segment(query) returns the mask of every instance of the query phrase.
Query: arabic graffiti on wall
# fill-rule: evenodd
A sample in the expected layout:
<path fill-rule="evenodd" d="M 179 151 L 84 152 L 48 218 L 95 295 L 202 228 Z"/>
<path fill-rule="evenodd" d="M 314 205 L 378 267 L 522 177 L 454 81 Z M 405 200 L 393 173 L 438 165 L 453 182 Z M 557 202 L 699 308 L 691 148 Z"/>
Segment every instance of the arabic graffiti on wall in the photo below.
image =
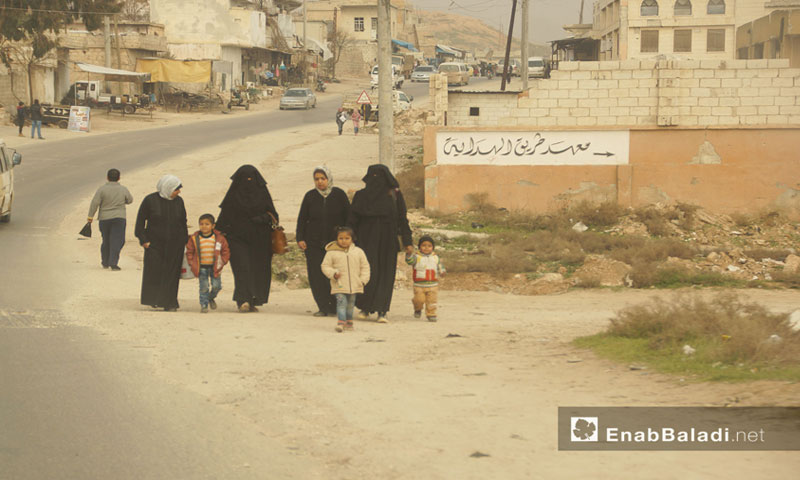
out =
<path fill-rule="evenodd" d="M 630 131 L 538 131 L 516 132 L 437 132 L 437 163 L 444 165 L 621 165 L 629 163 L 629 147 Z"/>

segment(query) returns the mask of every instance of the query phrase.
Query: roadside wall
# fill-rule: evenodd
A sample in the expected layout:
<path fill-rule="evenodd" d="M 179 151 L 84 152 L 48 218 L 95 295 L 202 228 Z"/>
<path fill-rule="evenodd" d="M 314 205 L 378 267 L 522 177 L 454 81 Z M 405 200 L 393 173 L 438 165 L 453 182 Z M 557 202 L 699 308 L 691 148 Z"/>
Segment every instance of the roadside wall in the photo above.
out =
<path fill-rule="evenodd" d="M 790 68 L 788 59 L 768 60 L 641 61 L 637 60 L 590 62 L 561 62 L 558 70 L 551 71 L 551 79 L 532 80 L 529 92 L 520 94 L 516 98 L 508 94 L 489 93 L 449 92 L 448 126 L 529 126 L 533 127 L 658 126 L 702 127 L 711 126 L 800 125 L 800 68 Z"/>

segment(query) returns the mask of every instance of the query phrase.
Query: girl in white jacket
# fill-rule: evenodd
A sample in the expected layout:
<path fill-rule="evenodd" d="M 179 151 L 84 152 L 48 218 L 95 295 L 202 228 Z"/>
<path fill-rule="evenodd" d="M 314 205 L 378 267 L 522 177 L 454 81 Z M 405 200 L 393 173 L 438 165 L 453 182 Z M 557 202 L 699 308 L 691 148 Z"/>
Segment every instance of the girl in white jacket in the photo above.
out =
<path fill-rule="evenodd" d="M 350 227 L 337 227 L 337 240 L 326 245 L 326 254 L 321 265 L 322 273 L 331 280 L 331 292 L 336 298 L 338 322 L 336 328 L 336 332 L 341 332 L 345 329 L 353 330 L 353 316 L 356 294 L 363 293 L 363 289 L 370 279 L 370 267 L 364 251 L 353 243 L 354 232 Z"/>

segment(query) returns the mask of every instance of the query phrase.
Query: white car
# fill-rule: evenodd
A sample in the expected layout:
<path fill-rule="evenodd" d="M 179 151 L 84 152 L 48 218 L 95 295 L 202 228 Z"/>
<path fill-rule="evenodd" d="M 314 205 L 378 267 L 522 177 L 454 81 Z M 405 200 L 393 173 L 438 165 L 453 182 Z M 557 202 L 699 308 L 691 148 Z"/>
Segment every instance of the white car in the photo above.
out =
<path fill-rule="evenodd" d="M 436 67 L 431 65 L 421 65 L 414 69 L 411 75 L 411 82 L 429 82 L 430 76 L 438 73 Z"/>
<path fill-rule="evenodd" d="M 398 70 L 397 65 L 392 65 L 392 80 L 393 88 L 400 89 L 402 87 L 404 80 L 403 76 L 399 74 Z M 370 72 L 371 78 L 371 88 L 374 89 L 378 87 L 379 79 L 378 70 L 379 66 L 375 65 Z"/>
<path fill-rule="evenodd" d="M 21 164 L 22 156 L 13 149 L 7 147 L 2 139 L 0 139 L 0 222 L 6 223 L 10 221 L 11 217 L 11 211 L 14 195 L 14 167 Z"/>
<path fill-rule="evenodd" d="M 307 110 L 316 107 L 317 100 L 314 94 L 310 88 L 289 88 L 284 94 L 280 100 L 279 108 L 280 110 L 296 108 L 302 108 Z"/>
<path fill-rule="evenodd" d="M 528 62 L 528 78 L 544 78 L 546 75 L 545 63 L 543 57 L 529 57 Z"/>

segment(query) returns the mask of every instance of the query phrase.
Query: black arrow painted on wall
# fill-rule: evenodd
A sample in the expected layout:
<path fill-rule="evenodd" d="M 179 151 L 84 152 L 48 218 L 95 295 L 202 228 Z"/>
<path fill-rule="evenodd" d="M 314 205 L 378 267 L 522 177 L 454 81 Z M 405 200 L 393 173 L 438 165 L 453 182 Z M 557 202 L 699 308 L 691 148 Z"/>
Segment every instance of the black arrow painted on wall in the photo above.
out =
<path fill-rule="evenodd" d="M 608 157 L 613 156 L 616 154 L 606 151 L 608 152 L 602 153 L 594 153 L 594 155 L 600 156 L 604 156 Z"/>

